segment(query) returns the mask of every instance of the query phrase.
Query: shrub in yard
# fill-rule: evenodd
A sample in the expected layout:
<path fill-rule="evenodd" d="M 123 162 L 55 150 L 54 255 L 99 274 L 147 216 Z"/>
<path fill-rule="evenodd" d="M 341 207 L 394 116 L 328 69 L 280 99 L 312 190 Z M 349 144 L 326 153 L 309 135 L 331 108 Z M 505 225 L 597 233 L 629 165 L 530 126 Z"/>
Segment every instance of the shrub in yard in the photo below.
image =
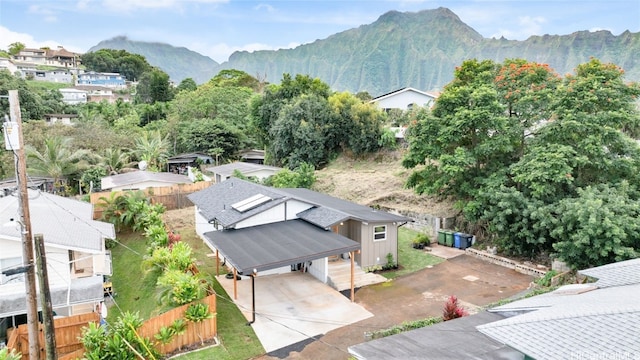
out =
<path fill-rule="evenodd" d="M 207 292 L 208 284 L 200 275 L 188 273 L 178 270 L 167 270 L 164 274 L 159 277 L 157 282 L 160 292 L 159 299 L 161 303 L 168 307 L 172 307 L 182 305 L 204 298 Z"/>
<path fill-rule="evenodd" d="M 198 303 L 194 304 L 189 305 L 189 306 L 185 312 L 185 318 L 189 321 L 194 322 L 197 326 L 195 327 L 200 327 L 203 321 L 214 317 L 216 314 L 211 313 L 208 304 Z M 198 335 L 201 341 L 201 345 L 205 345 L 200 331 L 198 331 Z"/>
<path fill-rule="evenodd" d="M 412 242 L 412 246 L 417 249 L 422 249 L 427 246 L 431 243 L 431 239 L 428 235 L 424 233 L 420 233 L 414 238 Z"/>
<path fill-rule="evenodd" d="M 443 313 L 442 317 L 443 321 L 446 321 L 468 315 L 467 311 L 458 304 L 458 300 L 455 295 L 451 295 L 445 303 L 443 310 Z"/>
<path fill-rule="evenodd" d="M 23 357 L 22 356 L 20 352 L 16 352 L 13 348 L 10 352 L 9 349 L 5 347 L 5 348 L 0 349 L 0 360 L 19 360 Z"/>

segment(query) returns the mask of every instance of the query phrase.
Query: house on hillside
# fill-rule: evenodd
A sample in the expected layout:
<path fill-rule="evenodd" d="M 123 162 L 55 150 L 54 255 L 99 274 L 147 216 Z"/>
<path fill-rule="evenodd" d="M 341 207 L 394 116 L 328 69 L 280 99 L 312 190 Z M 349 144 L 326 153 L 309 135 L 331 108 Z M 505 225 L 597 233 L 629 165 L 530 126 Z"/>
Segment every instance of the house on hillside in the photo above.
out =
<path fill-rule="evenodd" d="M 241 161 L 251 163 L 260 164 L 264 164 L 265 154 L 265 150 L 260 150 L 254 149 L 252 150 L 247 150 L 240 153 L 240 157 Z"/>
<path fill-rule="evenodd" d="M 598 280 L 591 283 L 565 285 L 551 292 L 508 303 L 471 316 L 465 317 L 348 347 L 349 353 L 359 360 L 379 360 L 393 358 L 519 359 L 595 359 L 599 358 L 618 359 L 633 358 L 640 353 L 640 344 L 637 340 L 637 335 L 640 331 L 640 259 L 634 259 L 579 271 L 580 274 Z"/>
<path fill-rule="evenodd" d="M 266 165 L 247 162 L 236 162 L 227 164 L 206 168 L 207 171 L 213 174 L 215 182 L 219 183 L 231 178 L 233 174 L 237 169 L 242 175 L 255 178 L 259 180 L 263 180 L 273 175 L 282 170 L 282 168 Z"/>
<path fill-rule="evenodd" d="M 92 71 L 79 74 L 76 83 L 77 86 L 100 86 L 115 89 L 122 89 L 126 88 L 126 80 L 124 76 L 117 73 L 110 73 L 94 72 Z"/>
<path fill-rule="evenodd" d="M 57 123 L 60 123 L 66 125 L 72 125 L 72 119 L 75 119 L 79 116 L 76 114 L 45 114 L 44 117 L 45 122 L 50 125 Z"/>
<path fill-rule="evenodd" d="M 309 273 L 324 283 L 332 283 L 328 270 L 330 259 L 351 257 L 360 270 L 387 265 L 390 255 L 395 263 L 398 257 L 398 229 L 412 219 L 377 210 L 306 189 L 299 188 L 275 189 L 234 177 L 187 196 L 195 205 L 196 231 L 210 248 L 240 273 L 247 275 L 256 270 L 262 274 L 277 274 L 290 272 L 292 268 L 306 268 Z"/>
<path fill-rule="evenodd" d="M 32 234 L 43 234 L 46 255 L 49 284 L 53 309 L 58 316 L 67 316 L 94 311 L 95 304 L 103 300 L 103 275 L 111 275 L 110 253 L 105 249 L 105 239 L 115 239 L 115 232 L 113 224 L 93 220 L 93 206 L 89 203 L 34 190 L 28 190 L 28 196 Z M 0 197 L 0 269 L 7 270 L 24 265 L 22 249 L 22 225 L 18 221 L 19 201 L 15 195 Z M 6 337 L 7 329 L 26 322 L 26 315 L 25 281 L 24 274 L 0 274 L 0 341 Z"/>
<path fill-rule="evenodd" d="M 83 90 L 72 88 L 63 88 L 58 90 L 62 95 L 63 99 L 62 100 L 64 103 L 72 105 L 83 104 L 87 103 L 88 99 L 88 92 Z"/>
<path fill-rule="evenodd" d="M 374 103 L 378 105 L 378 107 L 388 112 L 392 109 L 407 110 L 411 109 L 414 107 L 432 107 L 437 96 L 433 94 L 415 89 L 410 87 L 406 87 L 377 97 L 371 100 L 370 103 Z"/>
<path fill-rule="evenodd" d="M 194 167 L 200 169 L 200 165 L 211 165 L 214 163 L 214 159 L 210 156 L 206 154 L 198 152 L 192 153 L 185 153 L 176 155 L 168 158 L 167 163 L 167 171 L 174 173 L 186 174 L 188 167 Z"/>
<path fill-rule="evenodd" d="M 160 187 L 171 186 L 177 184 L 186 184 L 194 182 L 186 175 L 163 172 L 154 172 L 141 170 L 139 171 L 133 171 L 125 173 L 108 176 L 101 179 L 101 189 L 104 190 L 116 191 L 133 190 L 141 190 L 152 187 Z"/>

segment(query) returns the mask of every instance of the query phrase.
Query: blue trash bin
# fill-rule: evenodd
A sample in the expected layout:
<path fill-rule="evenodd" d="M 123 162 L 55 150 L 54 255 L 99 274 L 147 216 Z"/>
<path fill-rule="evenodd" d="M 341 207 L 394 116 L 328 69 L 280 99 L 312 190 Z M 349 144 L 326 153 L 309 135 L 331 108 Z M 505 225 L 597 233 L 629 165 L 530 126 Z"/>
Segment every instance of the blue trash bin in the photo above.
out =
<path fill-rule="evenodd" d="M 461 237 L 463 234 L 459 232 L 455 232 L 454 235 L 454 247 L 457 248 L 461 248 L 461 241 L 462 237 Z"/>

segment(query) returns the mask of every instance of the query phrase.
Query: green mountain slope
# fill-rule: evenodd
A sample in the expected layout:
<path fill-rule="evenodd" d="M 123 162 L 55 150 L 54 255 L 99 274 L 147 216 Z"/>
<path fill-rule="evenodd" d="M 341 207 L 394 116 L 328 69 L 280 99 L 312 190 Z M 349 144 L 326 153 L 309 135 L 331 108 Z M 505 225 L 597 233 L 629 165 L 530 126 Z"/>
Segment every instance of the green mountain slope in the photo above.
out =
<path fill-rule="evenodd" d="M 144 55 L 151 64 L 161 68 L 177 81 L 185 77 L 192 77 L 199 83 L 206 81 L 222 69 L 238 69 L 255 76 L 265 77 L 268 82 L 279 83 L 283 73 L 304 74 L 320 78 L 335 90 L 356 92 L 366 91 L 375 96 L 407 86 L 425 90 L 439 90 L 452 79 L 454 68 L 468 58 L 489 59 L 500 62 L 507 58 L 520 58 L 548 64 L 560 75 L 572 72 L 577 65 L 588 61 L 592 57 L 617 64 L 625 70 L 627 80 L 640 81 L 640 33 L 625 32 L 616 37 L 607 31 L 590 32 L 579 31 L 569 35 L 554 35 L 534 36 L 524 41 L 500 39 L 487 39 L 460 20 L 458 16 L 445 7 L 412 13 L 392 11 L 384 14 L 373 23 L 335 34 L 327 38 L 290 49 L 272 51 L 234 52 L 227 61 L 218 66 L 210 65 L 204 69 L 195 66 L 194 53 L 182 48 L 174 48 L 169 45 L 135 42 L 124 39 L 129 48 L 113 47 Z M 179 75 L 172 70 L 183 64 L 187 65 Z M 98 46 L 103 47 L 119 45 L 102 41 Z"/>
<path fill-rule="evenodd" d="M 188 49 L 184 47 L 177 47 L 167 44 L 155 42 L 149 42 L 133 41 L 124 36 L 119 36 L 111 39 L 102 41 L 89 49 L 89 52 L 106 49 L 124 50 L 128 52 L 143 55 L 150 64 L 159 68 L 166 72 L 174 82 L 178 83 L 186 78 L 192 78 L 199 84 L 206 82 L 218 73 L 219 64 L 210 58 Z"/>

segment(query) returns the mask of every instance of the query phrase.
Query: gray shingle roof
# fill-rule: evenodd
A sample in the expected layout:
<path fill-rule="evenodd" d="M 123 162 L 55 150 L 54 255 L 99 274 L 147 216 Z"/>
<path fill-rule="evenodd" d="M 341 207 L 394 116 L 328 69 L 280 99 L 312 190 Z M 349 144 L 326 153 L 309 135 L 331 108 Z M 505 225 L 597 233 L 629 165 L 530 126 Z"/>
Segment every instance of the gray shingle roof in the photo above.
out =
<path fill-rule="evenodd" d="M 228 227 L 233 225 L 240 221 L 273 207 L 281 203 L 285 200 L 285 195 L 278 192 L 274 189 L 264 186 L 236 178 L 231 178 L 223 182 L 212 185 L 207 188 L 191 194 L 187 196 L 197 207 L 202 216 L 208 221 L 216 220 L 224 227 Z M 273 200 L 265 203 L 257 207 L 242 213 L 232 208 L 233 204 L 258 194 L 270 196 Z"/>
<path fill-rule="evenodd" d="M 102 189 L 110 189 L 116 187 L 129 186 L 148 181 L 160 182 L 170 184 L 192 183 L 188 176 L 178 174 L 163 172 L 137 171 L 127 173 L 119 174 L 105 177 L 101 179 Z"/>
<path fill-rule="evenodd" d="M 489 360 L 500 359 L 524 359 L 523 354 L 504 345 L 476 331 L 475 326 L 502 319 L 501 315 L 484 312 L 468 316 L 418 329 L 348 347 L 349 353 L 358 359 L 375 360 L 404 359 L 485 359 Z"/>
<path fill-rule="evenodd" d="M 599 280 L 594 284 L 600 288 L 602 288 L 613 286 L 619 286 L 631 284 L 636 284 L 640 283 L 640 258 L 609 264 L 579 271 L 581 274 L 599 279 Z"/>
<path fill-rule="evenodd" d="M 629 276 L 627 272 L 639 273 L 640 263 L 636 259 L 582 271 L 581 273 L 601 276 L 597 283 L 591 284 L 577 284 L 564 286 L 553 292 L 513 302 L 490 310 L 505 314 L 529 311 L 525 313 L 503 320 L 477 327 L 479 331 L 520 351 L 536 359 L 605 358 L 632 358 L 640 353 L 640 344 L 637 340 L 637 335 L 640 331 L 640 281 L 634 281 L 634 275 Z M 618 276 L 622 276 L 622 281 L 615 282 Z M 593 286 L 602 284 L 606 285 L 601 288 Z"/>
<path fill-rule="evenodd" d="M 347 217 L 357 219 L 361 221 L 372 222 L 384 222 L 395 221 L 402 222 L 411 221 L 411 219 L 403 216 L 392 214 L 388 212 L 373 209 L 373 208 L 337 198 L 328 195 L 302 188 L 288 188 L 284 189 L 277 189 L 296 199 L 315 205 L 319 208 L 326 208 L 331 209 L 334 213 L 327 212 L 319 215 L 311 214 L 306 214 L 309 216 L 321 217 L 325 215 L 334 218 L 340 217 L 335 212 L 343 213 Z M 335 224 L 335 222 L 329 224 Z"/>
<path fill-rule="evenodd" d="M 103 238 L 115 238 L 115 232 L 113 224 L 92 220 L 93 208 L 91 204 L 73 199 L 29 189 L 29 206 L 32 234 L 42 233 L 44 237 L 45 244 L 58 246 L 63 248 L 80 250 L 93 253 L 103 251 Z M 18 220 L 19 202 L 17 196 L 5 196 L 0 199 L 0 234 L 12 238 L 20 238 L 20 226 L 3 226 L 9 223 L 11 219 Z"/>
<path fill-rule="evenodd" d="M 207 232 L 203 235 L 211 245 L 220 251 L 230 264 L 243 274 L 250 274 L 255 268 L 258 272 L 344 253 L 360 249 L 360 244 L 336 233 L 324 230 L 300 220 L 287 221 L 239 229 Z"/>

